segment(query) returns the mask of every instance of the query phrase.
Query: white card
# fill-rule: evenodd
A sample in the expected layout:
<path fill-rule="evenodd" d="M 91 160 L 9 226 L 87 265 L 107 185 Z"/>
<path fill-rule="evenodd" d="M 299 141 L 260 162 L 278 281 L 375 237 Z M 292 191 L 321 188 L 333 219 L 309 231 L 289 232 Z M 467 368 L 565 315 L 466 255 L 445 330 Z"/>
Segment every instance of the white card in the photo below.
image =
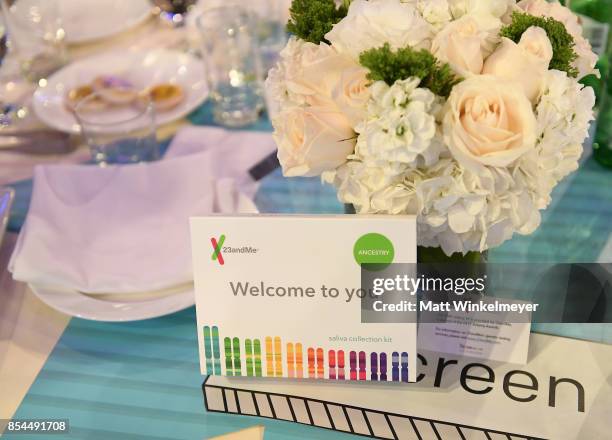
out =
<path fill-rule="evenodd" d="M 452 307 L 448 312 L 440 313 L 443 323 L 431 322 L 435 319 L 428 319 L 429 322 L 420 322 L 418 329 L 418 349 L 463 356 L 519 364 L 525 364 L 527 360 L 531 322 L 529 310 L 524 312 L 527 322 L 517 323 L 507 317 L 516 315 L 499 312 L 479 312 L 458 311 Z M 499 298 L 483 296 L 480 300 L 487 304 L 494 304 Z M 503 304 L 531 304 L 523 301 L 504 299 Z"/>
<path fill-rule="evenodd" d="M 416 262 L 416 223 L 414 217 L 392 216 L 259 216 L 214 216 L 191 219 L 191 226 L 200 356 L 202 374 L 256 377 L 282 377 L 310 379 L 394 381 L 405 382 L 416 380 L 416 323 L 361 323 L 361 268 L 357 258 L 387 258 L 386 262 L 411 263 Z"/>

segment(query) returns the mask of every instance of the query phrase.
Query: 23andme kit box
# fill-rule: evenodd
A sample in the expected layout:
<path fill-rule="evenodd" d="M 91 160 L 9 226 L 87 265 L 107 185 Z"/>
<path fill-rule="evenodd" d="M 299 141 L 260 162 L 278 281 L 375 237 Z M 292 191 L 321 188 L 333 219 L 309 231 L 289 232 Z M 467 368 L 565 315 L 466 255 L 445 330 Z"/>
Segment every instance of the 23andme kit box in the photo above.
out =
<path fill-rule="evenodd" d="M 361 323 L 361 262 L 416 263 L 416 224 L 414 216 L 309 216 L 247 215 L 243 216 L 215 216 L 191 218 L 191 227 L 201 374 L 231 376 L 405 382 L 416 380 L 416 323 Z"/>

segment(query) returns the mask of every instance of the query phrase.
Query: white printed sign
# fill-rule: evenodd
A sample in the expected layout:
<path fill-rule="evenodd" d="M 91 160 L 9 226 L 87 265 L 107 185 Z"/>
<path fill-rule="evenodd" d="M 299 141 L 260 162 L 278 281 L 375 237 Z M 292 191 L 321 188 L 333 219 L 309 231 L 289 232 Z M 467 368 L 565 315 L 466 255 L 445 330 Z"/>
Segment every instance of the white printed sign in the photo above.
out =
<path fill-rule="evenodd" d="M 361 323 L 361 298 L 365 293 L 361 286 L 361 262 L 378 263 L 416 263 L 416 223 L 414 217 L 403 216 L 215 216 L 191 219 L 191 225 L 200 357 L 202 374 L 232 376 L 396 382 L 416 381 L 416 323 Z"/>

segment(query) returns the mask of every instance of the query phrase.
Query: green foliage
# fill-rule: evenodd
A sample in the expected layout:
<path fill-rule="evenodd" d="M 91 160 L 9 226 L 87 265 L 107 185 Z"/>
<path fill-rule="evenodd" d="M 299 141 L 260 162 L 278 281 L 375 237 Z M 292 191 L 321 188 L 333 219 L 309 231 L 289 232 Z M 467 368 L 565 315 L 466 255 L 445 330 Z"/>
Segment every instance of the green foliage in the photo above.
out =
<path fill-rule="evenodd" d="M 448 97 L 454 85 L 461 81 L 452 71 L 448 64 L 439 62 L 428 50 L 415 50 L 408 47 L 393 52 L 387 42 L 383 47 L 368 50 L 360 54 L 360 63 L 369 70 L 368 79 L 375 81 L 382 80 L 390 86 L 398 80 L 403 80 L 413 76 L 421 79 L 420 86 L 427 88 L 439 96 Z"/>
<path fill-rule="evenodd" d="M 290 10 L 290 19 L 287 25 L 287 30 L 291 33 L 304 40 L 317 44 L 321 42 L 326 42 L 325 35 L 332 29 L 333 25 L 345 17 L 348 11 L 348 1 L 344 1 L 341 6 L 337 7 L 334 0 L 293 0 Z"/>
<path fill-rule="evenodd" d="M 513 12 L 511 23 L 501 29 L 501 36 L 506 37 L 518 43 L 524 32 L 531 26 L 536 26 L 545 30 L 553 48 L 553 56 L 548 68 L 567 72 L 570 77 L 577 77 L 579 71 L 571 64 L 576 60 L 577 55 L 574 49 L 575 43 L 573 38 L 562 23 L 550 17 L 538 17 L 519 12 Z"/>

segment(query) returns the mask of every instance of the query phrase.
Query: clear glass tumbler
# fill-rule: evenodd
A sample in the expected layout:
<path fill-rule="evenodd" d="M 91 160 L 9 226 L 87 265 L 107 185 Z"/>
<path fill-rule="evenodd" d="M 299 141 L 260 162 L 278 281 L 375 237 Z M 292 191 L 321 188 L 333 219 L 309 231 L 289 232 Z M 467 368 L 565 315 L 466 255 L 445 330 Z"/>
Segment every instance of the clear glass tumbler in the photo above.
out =
<path fill-rule="evenodd" d="M 60 17 L 60 2 L 56 0 L 0 0 L 0 4 L 3 10 L 7 27 L 11 36 L 11 41 L 21 65 L 23 73 L 28 80 L 35 82 L 47 77 L 66 63 L 67 57 L 65 38 L 65 34 Z"/>
<path fill-rule="evenodd" d="M 204 57 L 213 105 L 213 117 L 218 124 L 229 127 L 239 127 L 251 124 L 257 120 L 263 107 L 262 66 L 253 16 L 240 6 L 235 5 L 207 9 L 198 17 L 197 22 L 202 37 Z"/>
<path fill-rule="evenodd" d="M 286 26 L 289 14 L 288 12 L 289 4 L 286 0 L 252 0 L 246 4 L 248 8 L 255 18 L 256 30 L 262 60 L 264 76 L 277 62 L 281 51 L 285 46 L 288 39 L 288 35 L 286 31 Z"/>
<path fill-rule="evenodd" d="M 74 113 L 80 126 L 82 134 L 91 150 L 93 161 L 102 167 L 111 164 L 129 164 L 152 161 L 159 159 L 159 146 L 156 140 L 156 129 L 154 105 L 147 96 L 141 96 L 130 105 L 112 105 L 106 104 L 103 96 L 93 93 L 82 100 L 75 106 Z"/>

